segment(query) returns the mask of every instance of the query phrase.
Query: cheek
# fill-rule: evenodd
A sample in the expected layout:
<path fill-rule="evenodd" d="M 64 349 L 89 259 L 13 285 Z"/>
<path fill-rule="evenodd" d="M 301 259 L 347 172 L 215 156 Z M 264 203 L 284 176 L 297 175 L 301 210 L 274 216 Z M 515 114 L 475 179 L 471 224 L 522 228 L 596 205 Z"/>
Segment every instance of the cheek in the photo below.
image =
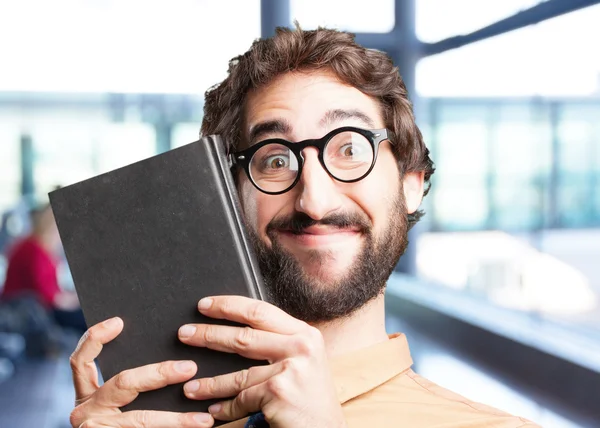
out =
<path fill-rule="evenodd" d="M 289 202 L 284 195 L 275 196 L 262 193 L 257 189 L 245 178 L 240 181 L 239 185 L 240 199 L 245 219 L 248 226 L 261 237 L 266 238 L 266 228 L 269 222 L 293 202 Z"/>
<path fill-rule="evenodd" d="M 238 190 L 240 202 L 242 207 L 243 215 L 247 225 L 257 232 L 257 223 L 258 211 L 256 194 L 257 190 L 245 177 L 239 179 L 238 186 Z"/>
<path fill-rule="evenodd" d="M 355 201 L 360 207 L 369 217 L 373 223 L 375 231 L 378 232 L 385 230 L 389 224 L 391 215 L 394 215 L 396 210 L 395 203 L 400 191 L 400 178 L 398 168 L 394 158 L 388 158 L 378 159 L 378 160 L 372 172 L 364 179 L 356 184 L 355 190 L 352 196 Z"/>

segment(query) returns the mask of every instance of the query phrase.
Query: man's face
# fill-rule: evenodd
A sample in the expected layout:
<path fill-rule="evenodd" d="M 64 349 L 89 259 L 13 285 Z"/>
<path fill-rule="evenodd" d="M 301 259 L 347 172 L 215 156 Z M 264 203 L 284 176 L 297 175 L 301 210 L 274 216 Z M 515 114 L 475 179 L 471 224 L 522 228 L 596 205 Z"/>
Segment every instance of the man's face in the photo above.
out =
<path fill-rule="evenodd" d="M 289 191 L 281 195 L 267 195 L 255 188 L 243 172 L 239 175 L 239 190 L 246 221 L 257 252 L 262 271 L 273 302 L 292 315 L 310 322 L 326 321 L 348 315 L 382 292 L 386 281 L 406 245 L 407 209 L 416 210 L 422 194 L 422 177 L 412 174 L 408 193 L 401 184 L 399 170 L 389 142 L 381 143 L 376 164 L 368 176 L 356 183 L 342 183 L 330 177 L 319 162 L 317 148 L 308 148 L 303 151 L 305 161 L 300 181 Z M 269 138 L 282 138 L 292 142 L 322 137 L 330 131 L 342 126 L 351 126 L 369 129 L 385 128 L 380 108 L 375 100 L 352 87 L 340 83 L 331 73 L 287 73 L 266 86 L 249 94 L 245 105 L 244 132 L 248 146 Z"/>

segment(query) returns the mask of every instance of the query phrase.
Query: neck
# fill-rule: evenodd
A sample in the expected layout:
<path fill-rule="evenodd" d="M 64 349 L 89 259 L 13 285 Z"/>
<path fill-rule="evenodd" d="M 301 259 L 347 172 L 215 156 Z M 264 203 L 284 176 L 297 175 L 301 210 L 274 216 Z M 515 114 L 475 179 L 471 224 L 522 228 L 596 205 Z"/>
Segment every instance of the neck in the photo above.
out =
<path fill-rule="evenodd" d="M 388 338 L 385 327 L 385 318 L 384 295 L 382 294 L 375 299 L 369 302 L 350 316 L 343 319 L 313 325 L 320 330 L 325 342 L 326 350 L 329 358 L 349 353 L 388 340 Z"/>

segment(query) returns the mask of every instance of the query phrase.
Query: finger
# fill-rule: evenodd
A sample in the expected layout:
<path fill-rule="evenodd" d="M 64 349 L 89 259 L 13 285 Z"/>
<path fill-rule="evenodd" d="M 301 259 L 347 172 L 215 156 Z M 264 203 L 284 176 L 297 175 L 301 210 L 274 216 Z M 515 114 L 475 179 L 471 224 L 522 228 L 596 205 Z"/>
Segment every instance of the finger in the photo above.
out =
<path fill-rule="evenodd" d="M 272 392 L 276 387 L 279 377 L 273 377 L 267 381 L 247 389 L 241 392 L 234 399 L 225 401 L 211 405 L 208 409 L 213 418 L 225 421 L 234 421 L 245 417 L 250 413 L 258 412 L 266 406 L 274 397 Z"/>
<path fill-rule="evenodd" d="M 168 385 L 180 383 L 190 379 L 197 372 L 197 365 L 192 361 L 168 361 L 166 362 L 152 364 L 124 371 L 116 375 L 99 388 L 92 399 L 95 406 L 106 407 L 111 408 L 124 406 L 132 402 L 142 392 L 159 389 Z"/>
<path fill-rule="evenodd" d="M 219 319 L 225 319 L 247 325 L 257 329 L 283 334 L 294 334 L 300 332 L 308 326 L 306 323 L 291 316 L 282 310 L 271 304 L 266 302 L 241 296 L 217 296 L 201 299 L 197 307 L 201 313 L 209 317 Z"/>
<path fill-rule="evenodd" d="M 75 390 L 77 403 L 86 399 L 98 389 L 98 376 L 96 366 L 94 362 L 101 352 L 103 345 L 111 341 L 120 334 L 123 328 L 123 322 L 120 318 L 115 317 L 93 326 L 83 335 L 70 358 L 70 362 Z"/>
<path fill-rule="evenodd" d="M 189 381 L 184 386 L 184 393 L 188 398 L 198 400 L 203 400 L 215 398 L 225 398 L 234 397 L 244 390 L 264 382 L 282 371 L 284 367 L 280 364 L 271 364 L 273 365 L 251 367 L 250 369 L 210 378 L 205 378 Z"/>
<path fill-rule="evenodd" d="M 191 346 L 204 347 L 222 352 L 235 353 L 248 358 L 259 360 L 277 361 L 286 357 L 296 349 L 294 336 L 268 332 L 248 327 L 239 327 L 204 324 L 190 324 L 181 327 L 178 333 L 181 341 Z"/>
<path fill-rule="evenodd" d="M 214 419 L 210 414 L 204 413 L 181 413 L 154 411 L 131 411 L 125 413 L 107 416 L 103 416 L 97 419 L 91 419 L 84 422 L 79 428 L 179 428 L 212 427 L 214 423 Z"/>

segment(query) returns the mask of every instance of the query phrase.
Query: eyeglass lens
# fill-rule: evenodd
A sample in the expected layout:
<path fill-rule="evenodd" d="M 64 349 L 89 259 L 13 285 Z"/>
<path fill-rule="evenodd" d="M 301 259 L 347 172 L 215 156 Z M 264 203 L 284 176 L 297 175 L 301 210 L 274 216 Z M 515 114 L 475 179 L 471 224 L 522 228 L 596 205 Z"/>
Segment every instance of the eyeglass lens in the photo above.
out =
<path fill-rule="evenodd" d="M 350 131 L 346 131 L 335 135 L 327 142 L 323 155 L 323 160 L 326 168 L 332 176 L 341 181 L 350 181 L 358 179 L 364 176 L 372 166 L 374 156 L 373 147 L 369 140 L 360 133 Z M 251 178 L 260 189 L 269 192 L 278 192 L 286 189 L 293 184 L 298 175 L 300 162 L 294 153 L 286 146 L 276 143 L 270 143 L 260 148 L 253 156 L 250 161 L 250 172 Z"/>

